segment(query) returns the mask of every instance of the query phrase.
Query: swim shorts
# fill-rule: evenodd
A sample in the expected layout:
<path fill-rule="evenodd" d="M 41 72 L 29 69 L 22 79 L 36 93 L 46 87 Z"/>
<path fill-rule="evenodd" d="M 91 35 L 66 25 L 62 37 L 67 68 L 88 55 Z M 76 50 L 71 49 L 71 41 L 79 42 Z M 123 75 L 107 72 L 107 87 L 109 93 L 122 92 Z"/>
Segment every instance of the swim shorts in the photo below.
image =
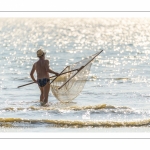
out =
<path fill-rule="evenodd" d="M 37 82 L 40 87 L 44 87 L 50 80 L 51 79 L 44 78 L 42 79 L 38 79 Z"/>

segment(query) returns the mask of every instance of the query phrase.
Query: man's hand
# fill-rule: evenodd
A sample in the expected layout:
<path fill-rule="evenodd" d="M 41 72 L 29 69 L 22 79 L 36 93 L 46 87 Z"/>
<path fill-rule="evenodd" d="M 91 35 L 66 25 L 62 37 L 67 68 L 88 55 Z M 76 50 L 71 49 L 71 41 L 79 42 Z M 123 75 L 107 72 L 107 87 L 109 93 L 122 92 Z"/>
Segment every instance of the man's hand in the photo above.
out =
<path fill-rule="evenodd" d="M 59 73 L 56 72 L 55 75 L 58 76 L 59 76 Z"/>

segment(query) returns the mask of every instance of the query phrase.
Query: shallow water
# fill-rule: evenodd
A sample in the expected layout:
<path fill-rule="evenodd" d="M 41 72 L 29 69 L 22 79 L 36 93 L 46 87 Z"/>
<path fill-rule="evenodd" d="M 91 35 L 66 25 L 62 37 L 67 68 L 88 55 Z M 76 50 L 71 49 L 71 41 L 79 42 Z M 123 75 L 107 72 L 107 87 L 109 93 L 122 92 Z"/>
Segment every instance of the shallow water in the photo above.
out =
<path fill-rule="evenodd" d="M 43 132 L 48 131 L 53 132 L 66 132 L 87 131 L 96 132 L 94 131 L 105 132 L 107 127 L 111 131 L 124 131 L 136 128 L 135 132 L 149 131 L 150 117 L 150 95 L 149 91 L 150 83 L 149 75 L 150 71 L 149 65 L 150 49 L 149 51 L 150 43 L 150 19 L 144 18 L 84 18 L 11 18 L 0 18 L 0 25 L 0 74 L 0 131 L 16 131 Z M 60 103 L 50 92 L 49 99 L 49 107 L 43 107 L 39 105 L 39 96 L 40 92 L 36 84 L 32 84 L 18 89 L 17 86 L 32 82 L 29 75 L 31 69 L 34 62 L 38 60 L 36 57 L 36 52 L 40 47 L 46 51 L 46 58 L 50 60 L 50 67 L 55 71 L 60 72 L 69 64 L 74 63 L 103 49 L 104 51 L 97 57 L 93 63 L 88 80 L 81 94 L 71 103 Z"/>

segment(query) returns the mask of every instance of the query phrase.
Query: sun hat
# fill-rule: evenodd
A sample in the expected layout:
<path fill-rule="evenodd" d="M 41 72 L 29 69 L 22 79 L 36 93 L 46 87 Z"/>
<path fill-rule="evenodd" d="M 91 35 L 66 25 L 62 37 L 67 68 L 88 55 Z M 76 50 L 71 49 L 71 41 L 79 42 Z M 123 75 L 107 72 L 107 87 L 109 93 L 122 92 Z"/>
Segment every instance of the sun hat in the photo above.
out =
<path fill-rule="evenodd" d="M 40 48 L 37 52 L 37 57 L 39 57 L 43 55 L 44 54 L 46 53 L 42 50 Z"/>

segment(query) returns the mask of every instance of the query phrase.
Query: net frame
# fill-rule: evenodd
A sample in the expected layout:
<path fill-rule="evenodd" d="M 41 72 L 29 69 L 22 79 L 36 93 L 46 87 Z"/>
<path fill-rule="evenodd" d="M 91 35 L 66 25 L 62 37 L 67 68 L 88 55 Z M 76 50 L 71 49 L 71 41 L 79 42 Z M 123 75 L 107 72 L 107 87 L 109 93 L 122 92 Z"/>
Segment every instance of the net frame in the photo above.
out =
<path fill-rule="evenodd" d="M 103 50 L 101 50 L 101 51 L 95 54 L 84 59 L 64 68 L 60 74 L 60 76 L 58 76 L 55 78 L 50 82 L 51 86 L 51 90 L 53 94 L 59 101 L 64 102 L 70 102 L 78 96 L 84 87 L 89 75 L 91 66 L 93 61 Z"/>

